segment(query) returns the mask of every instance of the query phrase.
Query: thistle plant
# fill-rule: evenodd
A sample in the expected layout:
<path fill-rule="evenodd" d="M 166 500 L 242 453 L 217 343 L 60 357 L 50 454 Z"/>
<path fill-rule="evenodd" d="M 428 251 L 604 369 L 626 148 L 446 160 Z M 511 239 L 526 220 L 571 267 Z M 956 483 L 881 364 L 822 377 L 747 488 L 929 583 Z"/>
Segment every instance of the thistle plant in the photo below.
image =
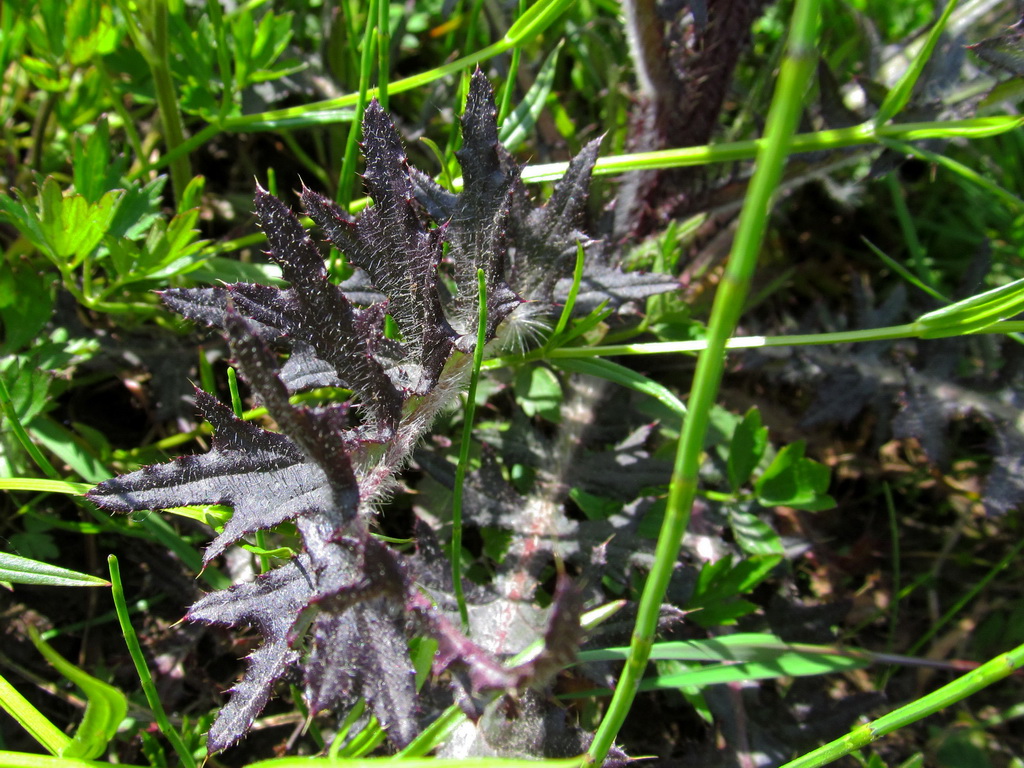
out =
<path fill-rule="evenodd" d="M 215 431 L 212 449 L 205 455 L 183 457 L 101 483 L 87 495 L 103 508 L 122 513 L 197 504 L 228 504 L 234 512 L 204 553 L 205 565 L 248 535 L 293 522 L 302 541 L 302 552 L 251 582 L 208 594 L 188 609 L 188 621 L 256 628 L 264 639 L 209 733 L 210 751 L 225 749 L 243 736 L 270 697 L 274 684 L 293 668 L 301 669 L 305 698 L 312 713 L 366 699 L 394 742 L 403 747 L 417 734 L 415 679 L 406 644 L 410 634 L 433 638 L 438 644 L 434 673 L 450 670 L 464 708 L 473 713 L 488 694 L 541 685 L 572 658 L 579 639 L 579 597 L 566 579 L 557 588 L 543 652 L 528 663 L 509 668 L 465 636 L 427 588 L 443 564 L 420 550 L 403 555 L 371 534 L 376 504 L 393 490 L 393 478 L 436 415 L 453 401 L 465 384 L 477 340 L 491 341 L 525 303 L 533 313 L 552 306 L 556 282 L 572 268 L 578 242 L 590 243 L 579 231 L 598 141 L 582 150 L 545 205 L 533 207 L 520 180 L 518 167 L 499 142 L 491 87 L 479 69 L 472 79 L 463 124 L 463 191 L 455 195 L 409 167 L 397 130 L 377 102 L 370 103 L 363 122 L 366 187 L 373 204 L 356 217 L 309 188 L 300 193 L 306 212 L 384 297 L 364 307 L 355 307 L 342 286 L 333 283 L 317 246 L 285 204 L 261 188 L 255 194 L 255 212 L 289 287 L 281 289 L 250 283 L 163 292 L 164 303 L 186 317 L 223 331 L 238 370 L 281 431 L 273 432 L 243 420 L 209 394 L 196 389 L 196 405 Z M 354 393 L 351 404 L 294 405 L 289 397 L 310 387 L 344 387 Z M 442 289 L 439 268 L 447 243 L 455 295 Z M 398 327 L 395 336 L 385 333 L 386 316 Z M 481 274 L 486 300 L 478 301 Z"/>

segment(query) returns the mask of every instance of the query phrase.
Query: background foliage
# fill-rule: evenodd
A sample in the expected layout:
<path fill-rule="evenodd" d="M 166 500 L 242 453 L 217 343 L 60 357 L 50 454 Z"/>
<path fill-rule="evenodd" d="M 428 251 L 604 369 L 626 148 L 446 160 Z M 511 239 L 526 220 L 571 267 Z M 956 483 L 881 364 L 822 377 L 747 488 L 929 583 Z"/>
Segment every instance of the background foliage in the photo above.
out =
<path fill-rule="evenodd" d="M 299 544 L 287 525 L 203 569 L 201 549 L 231 510 L 205 506 L 112 518 L 78 495 L 113 475 L 210 447 L 210 427 L 197 421 L 190 379 L 252 421 L 267 416 L 234 387 L 227 346 L 164 309 L 155 291 L 245 280 L 281 284 L 252 218 L 253 178 L 284 199 L 303 182 L 353 211 L 362 206 L 357 128 L 372 89 L 395 120 L 414 166 L 457 187 L 459 121 L 471 66 L 479 62 L 496 87 L 502 137 L 543 199 L 568 158 L 603 133 L 589 228 L 607 257 L 679 289 L 633 293 L 602 308 L 607 291 L 578 281 L 574 312 L 522 327 L 525 345 L 491 349 L 475 399 L 476 421 L 460 408 L 441 414 L 380 516 L 380 533 L 407 541 L 418 514 L 450 542 L 453 479 L 464 471 L 464 535 L 455 560 L 471 591 L 521 573 L 523 509 L 552 509 L 574 551 L 544 544 L 533 615 L 540 619 L 554 589 L 556 550 L 584 589 L 593 631 L 577 666 L 552 690 L 582 729 L 616 737 L 627 753 L 713 765 L 780 764 L 887 710 L 916 701 L 965 671 L 1024 642 L 1020 570 L 1020 327 L 1003 321 L 1020 310 L 1023 143 L 1016 123 L 1014 20 L 1000 3 L 950 4 L 948 21 L 932 3 L 821 2 L 821 31 L 801 37 L 793 4 L 738 4 L 734 71 L 693 78 L 701 66 L 729 60 L 725 37 L 705 48 L 671 36 L 630 46 L 630 26 L 658 11 L 653 3 L 340 3 L 10 2 L 0 12 L 0 248 L 1 394 L 2 580 L 16 585 L 3 599 L 2 687 L 4 764 L 46 765 L 40 754 L 142 765 L 199 764 L 206 756 L 205 735 L 253 640 L 177 622 L 199 594 L 281 563 Z M 1024 758 L 1012 724 L 1021 714 L 1018 680 L 1010 680 L 845 759 L 869 765 L 1019 765 Z M 296 690 L 285 684 L 246 742 L 208 760 L 238 765 L 285 754 L 360 757 L 382 748 L 384 733 L 362 706 L 310 719 Z M 692 514 L 673 499 L 669 484 L 698 353 L 722 333 L 735 338 L 715 404 L 699 409 L 709 426 L 688 455 L 700 470 Z M 620 731 L 606 695 L 625 655 L 641 594 L 660 567 L 668 593 L 648 598 L 659 639 L 637 671 L 641 693 Z M 736 211 L 753 200 L 757 267 L 732 306 L 740 328 L 719 323 L 710 311 L 737 228 Z M 468 741 L 456 711 L 438 703 L 409 757 Z M 762 132 L 785 160 L 774 205 L 747 183 Z M 662 24 L 700 40 L 721 30 L 701 22 L 727 6 L 708 2 Z M 768 115 L 773 98 L 800 121 L 792 145 Z M 661 72 L 662 102 L 644 91 L 644 67 L 657 74 L 658 59 L 687 65 Z M 785 90 L 785 62 L 807 69 L 812 85 Z M 414 640 L 410 657 L 426 680 L 433 648 Z M 789 33 L 821 54 L 819 62 L 784 49 Z M 117 612 L 104 587 L 71 592 L 88 575 L 110 580 Z M 333 280 L 351 275 L 344 254 L 327 254 Z M 664 522 L 688 524 L 679 557 Z M 536 745 L 505 745 L 505 756 L 544 756 Z M 314 402 L 336 402 L 348 393 L 315 391 Z"/>

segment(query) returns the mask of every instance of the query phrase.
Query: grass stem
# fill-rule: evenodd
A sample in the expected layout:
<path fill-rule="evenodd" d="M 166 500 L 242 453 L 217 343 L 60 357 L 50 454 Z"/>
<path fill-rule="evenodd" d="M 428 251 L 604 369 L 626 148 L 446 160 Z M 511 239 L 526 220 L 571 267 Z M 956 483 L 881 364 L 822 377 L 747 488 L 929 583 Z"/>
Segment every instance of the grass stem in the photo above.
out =
<path fill-rule="evenodd" d="M 478 320 L 477 337 L 473 355 L 473 363 L 464 414 L 463 431 L 452 499 L 452 533 L 451 558 L 453 585 L 458 605 L 463 631 L 469 633 L 469 617 L 462 585 L 461 562 L 462 538 L 462 504 L 463 488 L 468 467 L 473 425 L 475 412 L 475 401 L 486 337 L 487 313 L 487 294 L 486 277 L 483 269 L 478 269 Z"/>
<path fill-rule="evenodd" d="M 124 638 L 138 675 L 146 698 L 158 727 L 168 740 L 178 756 L 181 764 L 185 768 L 196 768 L 195 760 L 186 747 L 180 736 L 171 724 L 164 710 L 130 618 L 128 605 L 126 601 L 116 556 L 109 555 L 108 562 L 115 608 Z"/>
<path fill-rule="evenodd" d="M 816 62 L 815 42 L 818 13 L 818 0 L 797 0 L 791 22 L 787 49 L 766 124 L 764 141 L 740 218 L 731 255 L 715 297 L 707 334 L 708 346 L 699 357 L 670 482 L 666 512 L 657 543 L 654 564 L 642 591 L 628 658 L 607 711 L 584 760 L 585 764 L 602 764 L 631 708 L 647 665 L 668 583 L 674 570 L 696 492 L 705 436 L 723 373 L 726 346 L 735 329 L 748 291 L 772 205 L 803 103 L 804 94 Z"/>

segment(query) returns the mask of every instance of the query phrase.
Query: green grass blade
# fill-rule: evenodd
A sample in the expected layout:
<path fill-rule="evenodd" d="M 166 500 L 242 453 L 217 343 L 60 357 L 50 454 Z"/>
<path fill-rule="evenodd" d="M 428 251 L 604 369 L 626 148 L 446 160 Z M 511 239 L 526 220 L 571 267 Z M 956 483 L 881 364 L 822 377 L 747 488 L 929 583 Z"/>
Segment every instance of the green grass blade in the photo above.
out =
<path fill-rule="evenodd" d="M 53 755 L 59 755 L 71 743 L 71 739 L 59 729 L 15 689 L 4 677 L 0 674 L 0 706 L 18 722 L 39 744 Z M 15 762 L 8 762 L 6 756 L 20 754 L 0 752 L 0 765 L 5 766 L 20 764 Z M 33 759 L 44 759 L 38 755 L 24 755 L 23 757 Z M 24 766 L 29 763 L 19 763 Z"/>
<path fill-rule="evenodd" d="M 67 481 L 36 478 L 0 478 L 0 490 L 18 490 L 36 492 L 61 493 L 75 495 L 82 495 L 92 488 L 93 484 Z"/>
<path fill-rule="evenodd" d="M 513 152 L 525 141 L 545 106 L 553 85 L 559 54 L 563 46 L 560 42 L 543 63 L 534 82 L 521 102 L 501 125 L 499 133 L 499 139 L 508 151 Z"/>
<path fill-rule="evenodd" d="M 546 349 L 553 343 L 562 341 L 561 337 L 573 313 L 581 282 L 584 269 L 585 253 L 582 243 L 578 241 L 576 258 L 573 275 L 573 280 L 568 293 L 567 298 L 551 336 L 551 341 L 545 345 Z"/>
<path fill-rule="evenodd" d="M 937 338 L 954 335 L 961 335 L 976 332 L 1024 311 L 1024 277 L 994 289 L 967 298 L 921 316 L 913 325 L 921 338 Z"/>
<path fill-rule="evenodd" d="M 931 56 L 956 5 L 957 0 L 949 0 L 943 13 L 931 30 L 923 45 L 906 71 L 894 87 L 890 90 L 875 116 L 875 122 L 879 125 L 885 124 L 901 111 L 909 103 L 913 89 Z"/>
<path fill-rule="evenodd" d="M 146 698 L 159 729 L 172 745 L 184 768 L 196 768 L 194 760 L 178 733 L 171 724 L 164 710 L 130 618 L 129 611 L 124 593 L 117 558 L 111 554 L 108 558 L 114 602 L 122 632 Z"/>
<path fill-rule="evenodd" d="M 380 768 L 387 765 L 397 765 L 403 768 L 568 768 L 579 764 L 579 758 L 537 760 L 529 759 L 514 759 L 487 757 L 454 759 L 430 758 L 408 758 L 397 760 L 388 757 L 376 758 L 332 759 L 293 757 L 287 757 L 261 761 L 250 764 L 247 768 Z"/>
<path fill-rule="evenodd" d="M 899 261 L 891 257 L 866 238 L 862 236 L 861 241 L 893 271 L 906 281 L 923 292 L 941 302 L 948 303 L 949 299 L 930 286 L 921 281 L 918 277 L 911 272 Z"/>
<path fill-rule="evenodd" d="M 451 560 L 453 584 L 464 633 L 469 631 L 469 616 L 462 585 L 461 562 L 462 534 L 462 494 L 469 462 L 469 454 L 475 410 L 475 400 L 486 337 L 487 321 L 487 293 L 486 276 L 483 269 L 478 269 L 478 323 L 476 343 L 474 347 L 472 369 L 464 413 L 463 431 L 452 497 L 452 545 Z"/>
<path fill-rule="evenodd" d="M 856 728 L 846 735 L 786 764 L 781 768 L 818 768 L 851 753 L 896 730 L 933 714 L 1012 674 L 1024 664 L 1024 644 L 1009 652 L 998 656 L 942 688 L 888 714 Z"/>
<path fill-rule="evenodd" d="M 34 626 L 28 625 L 29 636 L 36 648 L 59 673 L 80 688 L 87 700 L 83 718 L 72 739 L 60 752 L 61 756 L 93 759 L 103 754 L 127 712 L 127 699 L 120 690 L 87 674 L 67 661 L 41 639 Z"/>
<path fill-rule="evenodd" d="M 868 661 L 835 655 L 795 653 L 781 654 L 771 661 L 757 662 L 722 663 L 666 675 L 661 675 L 644 680 L 640 687 L 643 691 L 673 689 L 687 686 L 701 686 L 753 680 L 776 679 L 785 676 L 799 677 L 829 674 L 863 668 L 870 665 Z"/>
<path fill-rule="evenodd" d="M 110 582 L 98 577 L 52 565 L 47 563 L 7 553 L 0 553 L 0 582 L 63 587 L 110 587 Z"/>
<path fill-rule="evenodd" d="M 26 753 L 4 751 L 0 751 L 0 767 L 5 768 L 110 768 L 111 763 L 74 758 L 60 757 L 52 757 Z M 141 766 L 118 763 L 119 768 L 144 768 Z"/>
<path fill-rule="evenodd" d="M 571 372 L 589 375 L 605 379 L 655 398 L 681 417 L 686 414 L 686 406 L 668 388 L 626 367 L 605 359 L 561 359 L 552 362 L 556 367 Z"/>
<path fill-rule="evenodd" d="M 0 376 L 0 408 L 7 420 L 10 428 L 18 441 L 26 452 L 47 477 L 53 480 L 60 480 L 60 475 L 31 439 L 24 428 L 16 411 L 8 389 L 2 376 Z"/>

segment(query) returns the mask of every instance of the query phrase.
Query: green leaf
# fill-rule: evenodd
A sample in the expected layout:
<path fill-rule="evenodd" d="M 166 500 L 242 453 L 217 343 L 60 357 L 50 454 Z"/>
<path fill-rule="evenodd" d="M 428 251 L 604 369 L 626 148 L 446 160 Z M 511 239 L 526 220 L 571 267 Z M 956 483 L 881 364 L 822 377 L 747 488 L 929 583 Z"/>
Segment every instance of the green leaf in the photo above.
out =
<path fill-rule="evenodd" d="M 0 360 L 0 375 L 7 385 L 11 400 L 11 406 L 21 424 L 29 422 L 50 405 L 49 394 L 51 375 L 48 371 L 33 364 L 37 361 L 33 355 L 23 355 Z"/>
<path fill-rule="evenodd" d="M 187 185 L 178 202 L 178 213 L 181 214 L 191 209 L 201 207 L 202 195 L 205 189 L 205 177 L 201 175 L 196 175 Z"/>
<path fill-rule="evenodd" d="M 198 267 L 204 261 L 200 253 L 206 241 L 195 240 L 197 231 L 195 227 L 199 214 L 198 209 L 193 208 L 175 216 L 168 222 L 158 219 L 153 223 L 141 248 L 125 241 L 110 243 L 111 257 L 120 282 L 125 283 L 148 279 L 164 279 L 189 272 Z"/>
<path fill-rule="evenodd" d="M 82 720 L 72 740 L 60 753 L 62 757 L 93 759 L 103 754 L 127 712 L 127 699 L 120 690 L 89 675 L 68 662 L 39 637 L 38 631 L 29 624 L 29 636 L 36 648 L 57 671 L 80 688 L 88 700 Z"/>
<path fill-rule="evenodd" d="M 115 23 L 111 4 L 97 2 L 93 0 L 74 0 L 64 9 L 65 17 L 66 51 L 69 62 L 77 67 L 86 66 L 95 56 L 107 54 L 114 50 L 122 33 Z"/>
<path fill-rule="evenodd" d="M 875 117 L 874 121 L 876 125 L 881 126 L 888 122 L 909 103 L 913 89 L 930 58 L 956 5 L 957 0 L 949 0 L 943 13 L 931 30 L 923 45 L 904 74 L 892 89 L 888 92 Z"/>
<path fill-rule="evenodd" d="M 554 366 L 567 371 L 585 374 L 605 379 L 655 398 L 681 417 L 685 415 L 686 410 L 684 404 L 666 387 L 630 369 L 611 361 L 597 358 L 593 359 L 581 358 L 558 358 L 550 361 Z"/>
<path fill-rule="evenodd" d="M 8 713 L 42 746 L 54 755 L 59 755 L 72 741 L 14 688 L 4 677 L 0 674 L 0 706 Z M 0 752 L 0 765 L 10 768 L 17 766 L 27 768 L 37 768 L 42 765 L 51 768 L 79 768 L 74 765 L 68 765 L 62 761 L 33 754 L 22 753 Z"/>
<path fill-rule="evenodd" d="M 784 675 L 805 676 L 831 673 L 866 667 L 877 660 L 870 652 L 856 649 L 804 644 L 790 644 L 771 634 L 755 633 L 737 633 L 705 640 L 682 641 L 657 643 L 652 647 L 650 659 L 710 664 L 646 680 L 643 685 L 644 689 L 674 688 L 690 685 L 708 685 L 752 679 L 775 679 Z M 623 660 L 628 657 L 629 648 L 622 647 L 580 652 L 580 662 L 595 662 Z"/>
<path fill-rule="evenodd" d="M 508 151 L 515 151 L 527 137 L 534 126 L 546 103 L 552 88 L 559 54 L 562 47 L 561 41 L 545 60 L 537 74 L 536 78 L 522 101 L 502 123 L 499 133 L 499 139 Z"/>
<path fill-rule="evenodd" d="M 84 196 L 75 194 L 64 196 L 57 182 L 52 176 L 44 181 L 39 200 L 39 221 L 47 252 L 57 262 L 69 261 L 74 267 L 95 249 L 109 229 L 121 199 L 124 195 L 124 190 L 109 190 L 94 204 L 89 204 Z"/>
<path fill-rule="evenodd" d="M 90 204 L 94 204 L 107 192 L 118 186 L 124 166 L 123 157 L 112 164 L 111 159 L 110 131 L 107 119 L 102 117 L 93 131 L 84 142 L 80 141 L 74 144 L 72 152 L 72 165 L 74 189 Z"/>
<path fill-rule="evenodd" d="M 646 680 L 641 685 L 641 690 L 671 689 L 686 686 L 702 686 L 747 680 L 768 679 L 778 679 L 784 676 L 809 676 L 840 672 L 866 667 L 870 663 L 864 660 L 832 655 L 805 654 L 797 652 L 790 654 L 781 654 L 767 662 L 753 662 L 727 663 L 695 668 L 676 674 L 660 676 Z"/>
<path fill-rule="evenodd" d="M 562 388 L 557 376 L 548 368 L 541 366 L 523 367 L 517 374 L 514 385 L 519 406 L 527 416 L 533 417 L 538 415 L 557 424 L 561 419 L 560 409 L 562 398 Z"/>
<path fill-rule="evenodd" d="M 101 460 L 94 453 L 91 445 L 62 425 L 46 416 L 39 416 L 25 427 L 35 440 L 57 456 L 82 478 L 88 481 L 99 482 L 109 477 L 109 471 Z"/>
<path fill-rule="evenodd" d="M 154 222 L 161 218 L 162 194 L 167 181 L 167 175 L 161 175 L 144 185 L 134 181 L 127 186 L 107 233 L 111 238 L 125 238 L 135 241 L 145 236 Z"/>
<path fill-rule="evenodd" d="M 0 580 L 11 583 L 50 586 L 86 587 L 103 587 L 111 585 L 106 580 L 93 576 L 7 553 L 0 553 Z"/>
<path fill-rule="evenodd" d="M 764 455 L 767 444 L 768 429 L 762 426 L 761 416 L 757 408 L 751 408 L 737 425 L 731 438 L 727 463 L 728 480 L 733 491 L 736 492 L 745 485 Z"/>
<path fill-rule="evenodd" d="M 4 337 L 0 349 L 0 354 L 10 354 L 19 350 L 36 338 L 51 316 L 54 305 L 53 279 L 28 268 L 14 269 L 6 266 L 0 270 L 0 320 L 3 326 Z"/>
<path fill-rule="evenodd" d="M 745 553 L 753 555 L 784 555 L 784 548 L 779 536 L 772 527 L 759 518 L 752 512 L 746 509 L 730 508 L 728 512 L 729 524 L 738 545 Z"/>
<path fill-rule="evenodd" d="M 938 338 L 975 332 L 1024 311 L 1024 277 L 1002 286 L 967 298 L 921 316 L 913 325 L 921 338 Z"/>
<path fill-rule="evenodd" d="M 771 463 L 754 485 L 758 500 L 764 506 L 784 506 L 813 511 L 835 507 L 835 501 L 826 493 L 830 482 L 830 474 L 828 468 L 815 461 L 804 457 L 805 441 L 797 441 L 780 449 Z"/>
<path fill-rule="evenodd" d="M 782 559 L 780 555 L 757 555 L 741 560 L 733 567 L 733 556 L 729 555 L 714 562 L 705 564 L 700 573 L 692 596 L 685 606 L 687 611 L 693 611 L 692 618 L 699 624 L 706 627 L 733 624 L 737 618 L 755 611 L 757 606 L 738 597 L 749 592 L 762 582 Z"/>
<path fill-rule="evenodd" d="M 572 488 L 569 494 L 571 498 L 590 520 L 603 520 L 622 511 L 624 506 L 622 502 L 606 498 L 589 493 L 579 488 Z"/>

